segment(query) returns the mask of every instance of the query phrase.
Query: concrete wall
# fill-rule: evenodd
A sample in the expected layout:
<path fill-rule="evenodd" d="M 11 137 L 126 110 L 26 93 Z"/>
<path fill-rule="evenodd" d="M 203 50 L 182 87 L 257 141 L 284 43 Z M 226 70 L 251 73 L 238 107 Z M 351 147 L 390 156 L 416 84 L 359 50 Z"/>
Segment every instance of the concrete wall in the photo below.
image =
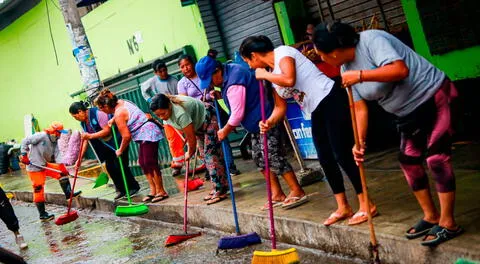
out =
<path fill-rule="evenodd" d="M 23 136 L 23 115 L 32 113 L 39 121 L 42 129 L 53 120 L 63 121 L 67 127 L 78 128 L 78 123 L 68 115 L 68 107 L 73 101 L 68 94 L 81 89 L 82 84 L 78 69 L 72 54 L 70 41 L 66 32 L 62 15 L 52 1 L 47 0 L 50 13 L 51 25 L 59 61 L 57 65 L 50 35 L 45 1 L 43 1 L 9 26 L 0 32 L 0 110 L 2 114 L 0 121 L 0 141 L 12 138 L 20 140 Z M 196 5 L 181 8 L 179 0 L 117 0 L 107 2 L 94 10 L 82 18 L 92 49 L 97 61 L 98 70 L 101 78 L 106 78 L 128 68 L 135 66 L 141 61 L 147 61 L 188 44 L 192 45 L 199 56 L 207 53 L 208 44 L 200 15 Z M 135 45 L 132 39 L 136 32 L 140 32 L 144 42 Z M 128 40 L 133 49 L 129 49 Z"/>
<path fill-rule="evenodd" d="M 446 73 L 452 80 L 460 80 L 470 78 L 475 78 L 480 77 L 480 51 L 480 46 L 473 47 L 455 51 L 440 55 L 431 55 L 422 25 L 418 11 L 416 7 L 416 0 L 402 0 L 402 3 L 415 48 L 415 51 L 424 57 Z"/>

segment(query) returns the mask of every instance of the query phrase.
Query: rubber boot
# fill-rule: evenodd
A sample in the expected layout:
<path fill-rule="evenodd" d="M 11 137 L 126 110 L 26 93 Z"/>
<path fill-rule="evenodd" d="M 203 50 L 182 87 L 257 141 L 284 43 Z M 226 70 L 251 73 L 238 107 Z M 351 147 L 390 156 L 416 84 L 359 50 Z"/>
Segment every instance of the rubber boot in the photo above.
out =
<path fill-rule="evenodd" d="M 68 178 L 61 178 L 60 180 L 59 178 L 59 183 L 65 195 L 67 200 L 71 199 L 70 198 L 71 192 L 71 187 L 70 182 Z M 81 191 L 77 191 L 76 193 L 75 191 L 73 197 L 76 197 L 81 194 Z"/>
<path fill-rule="evenodd" d="M 40 220 L 43 221 L 48 221 L 53 219 L 54 217 L 54 215 L 49 213 L 45 211 L 45 203 L 41 202 L 42 203 L 35 203 L 40 216 Z"/>

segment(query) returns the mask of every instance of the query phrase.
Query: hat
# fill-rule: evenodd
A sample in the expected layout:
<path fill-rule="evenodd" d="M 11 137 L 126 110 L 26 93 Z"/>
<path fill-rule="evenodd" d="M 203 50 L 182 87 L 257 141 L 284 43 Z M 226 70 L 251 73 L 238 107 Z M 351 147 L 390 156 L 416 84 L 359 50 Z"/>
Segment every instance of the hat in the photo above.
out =
<path fill-rule="evenodd" d="M 68 134 L 68 131 L 63 129 L 63 125 L 62 123 L 57 121 L 53 121 L 50 126 L 46 129 L 44 130 L 49 134 L 54 134 L 55 132 L 64 134 Z"/>
<path fill-rule="evenodd" d="M 212 79 L 212 76 L 215 71 L 217 64 L 216 60 L 214 59 L 210 56 L 206 56 L 202 58 L 196 63 L 195 70 L 200 80 L 200 87 L 201 89 L 205 89 L 209 87 L 211 83 Z"/>

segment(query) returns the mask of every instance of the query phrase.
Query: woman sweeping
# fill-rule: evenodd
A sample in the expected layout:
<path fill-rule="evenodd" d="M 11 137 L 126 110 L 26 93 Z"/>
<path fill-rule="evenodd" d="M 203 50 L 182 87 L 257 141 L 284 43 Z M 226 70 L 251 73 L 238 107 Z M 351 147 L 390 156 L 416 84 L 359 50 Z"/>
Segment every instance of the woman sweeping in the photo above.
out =
<path fill-rule="evenodd" d="M 214 109 L 210 104 L 205 104 L 198 100 L 187 96 L 175 96 L 159 94 L 152 99 L 150 108 L 157 116 L 168 124 L 184 132 L 188 148 L 185 158 L 187 160 L 194 155 L 197 144 L 197 140 L 204 141 L 204 154 L 206 165 L 215 187 L 213 193 L 204 199 L 208 205 L 216 203 L 227 198 L 228 185 L 226 175 L 222 149 L 217 137 L 218 125 Z"/>
<path fill-rule="evenodd" d="M 333 192 L 337 203 L 337 209 L 324 221 L 324 225 L 330 225 L 340 220 L 349 218 L 349 225 L 359 224 L 367 221 L 366 206 L 362 190 L 359 172 L 351 155 L 352 130 L 349 119 L 348 102 L 345 93 L 334 80 L 330 79 L 317 69 L 314 64 L 310 61 L 297 50 L 291 47 L 285 46 L 274 48 L 270 39 L 265 36 L 253 36 L 244 40 L 240 47 L 240 53 L 250 67 L 256 69 L 256 79 L 271 81 L 277 93 L 283 98 L 294 98 L 304 112 L 311 115 L 313 141 L 317 150 L 318 158 Z M 343 178 L 339 165 L 339 163 L 347 174 L 356 192 L 360 207 L 354 215 L 346 198 Z M 265 123 L 261 123 L 261 131 L 269 131 L 278 122 L 283 120 L 282 116 L 272 115 Z M 373 215 L 377 214 L 373 203 L 370 207 Z M 274 70 L 271 72 L 265 71 L 266 66 Z"/>
<path fill-rule="evenodd" d="M 397 125 L 401 139 L 399 161 L 407 181 L 423 211 L 424 216 L 405 233 L 408 239 L 424 236 L 422 245 L 431 246 L 437 245 L 459 235 L 464 230 L 456 224 L 454 217 L 455 187 L 455 178 L 450 160 L 451 154 L 451 137 L 450 102 L 457 94 L 456 89 L 445 74 L 387 32 L 376 30 L 367 30 L 358 34 L 351 26 L 341 23 L 336 23 L 329 25 L 319 25 L 315 32 L 314 41 L 318 54 L 328 63 L 342 67 L 342 82 L 345 87 L 352 86 L 360 141 L 364 143 L 367 137 L 368 111 L 365 100 L 374 100 L 388 112 L 397 116 Z M 440 214 L 434 205 L 429 188 L 428 179 L 422 163 L 425 159 L 435 181 L 441 209 Z M 365 145 L 361 144 L 358 151 L 354 146 L 353 152 L 356 162 L 364 162 Z"/>
<path fill-rule="evenodd" d="M 105 162 L 106 168 L 114 183 L 117 193 L 115 200 L 119 199 L 125 196 L 126 193 L 120 169 L 120 165 L 115 152 L 115 145 L 111 133 L 111 129 L 108 125 L 108 120 L 113 117 L 106 114 L 95 107 L 88 108 L 86 103 L 80 100 L 79 102 L 75 102 L 70 106 L 69 111 L 73 118 L 80 122 L 84 132 L 82 135 L 82 139 L 90 141 L 101 162 Z M 128 187 L 130 191 L 130 195 L 135 195 L 140 190 L 140 186 L 132 174 L 128 165 L 128 152 L 129 146 L 122 153 L 121 158 L 125 172 Z M 88 144 L 83 144 L 84 148 L 81 150 L 83 154 L 86 152 Z M 117 138 L 121 138 L 121 137 L 117 130 Z"/>
<path fill-rule="evenodd" d="M 258 82 L 253 74 L 243 66 L 234 63 L 223 65 L 210 56 L 205 56 L 197 63 L 196 68 L 201 78 L 200 82 L 201 88 L 211 86 L 222 87 L 222 97 L 230 111 L 230 116 L 227 123 L 218 133 L 219 140 L 223 140 L 238 126 L 242 125 L 252 136 L 252 155 L 258 168 L 264 170 L 264 161 L 262 143 L 259 126 L 258 125 L 261 120 L 261 114 Z M 268 134 L 268 145 L 269 159 L 272 172 L 270 176 L 270 180 L 272 187 L 272 199 L 275 206 L 281 206 L 285 209 L 289 209 L 300 205 L 308 201 L 308 199 L 300 185 L 291 166 L 282 150 L 279 127 L 274 127 Z M 266 115 L 272 118 L 283 118 L 286 111 L 286 102 L 280 98 L 274 93 L 270 93 L 266 105 Z M 290 188 L 290 192 L 286 196 L 281 187 L 277 176 L 282 175 Z M 268 202 L 260 209 L 263 210 L 268 210 Z"/>
<path fill-rule="evenodd" d="M 114 115 L 113 120 L 117 126 L 122 138 L 120 146 L 116 153 L 117 157 L 122 155 L 126 151 L 131 140 L 136 141 L 139 145 L 139 164 L 147 178 L 150 188 L 150 194 L 143 199 L 144 202 L 159 202 L 169 197 L 163 186 L 160 168 L 158 162 L 158 148 L 159 142 L 163 137 L 160 129 L 154 122 L 149 122 L 144 112 L 134 104 L 128 101 L 116 98 L 116 95 L 107 89 L 103 89 L 95 101 L 97 108 L 106 113 Z"/>

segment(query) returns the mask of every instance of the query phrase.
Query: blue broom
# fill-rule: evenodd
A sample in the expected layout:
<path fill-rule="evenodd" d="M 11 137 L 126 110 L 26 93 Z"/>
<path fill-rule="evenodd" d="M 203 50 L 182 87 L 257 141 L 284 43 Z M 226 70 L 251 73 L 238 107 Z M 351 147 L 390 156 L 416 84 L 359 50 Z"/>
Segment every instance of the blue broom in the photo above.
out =
<path fill-rule="evenodd" d="M 241 235 L 239 226 L 235 200 L 233 186 L 231 178 L 229 166 L 228 167 L 229 162 L 228 155 L 226 155 L 227 148 L 226 143 L 223 139 L 222 143 L 222 147 L 226 168 L 228 182 L 233 211 L 235 226 L 236 236 L 229 236 L 223 237 L 218 241 L 217 254 L 220 249 L 224 250 L 231 249 L 242 248 L 246 247 L 250 245 L 261 243 L 261 240 L 259 236 L 256 232 L 249 233 L 244 235 Z M 218 104 L 216 100 L 214 100 L 217 119 L 218 124 L 220 129 L 222 128 Z"/>

